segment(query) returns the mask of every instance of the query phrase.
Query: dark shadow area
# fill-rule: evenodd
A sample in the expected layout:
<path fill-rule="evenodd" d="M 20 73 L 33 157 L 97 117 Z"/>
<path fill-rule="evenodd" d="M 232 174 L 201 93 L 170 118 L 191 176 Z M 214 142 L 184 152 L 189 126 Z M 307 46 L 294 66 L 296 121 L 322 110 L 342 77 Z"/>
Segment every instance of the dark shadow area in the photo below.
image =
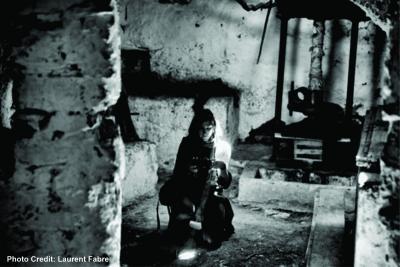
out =
<path fill-rule="evenodd" d="M 251 131 L 249 135 L 246 139 L 246 143 L 261 143 L 268 144 L 273 143 L 274 151 L 271 159 L 281 166 L 292 167 L 314 168 L 326 171 L 345 172 L 356 172 L 355 160 L 355 156 L 358 150 L 360 139 L 362 118 L 352 117 L 351 120 L 346 120 L 343 108 L 336 104 L 323 101 L 321 91 L 310 90 L 304 87 L 300 87 L 289 91 L 287 108 L 292 112 L 300 112 L 308 117 L 298 122 L 285 125 L 284 121 L 280 124 L 273 119 L 263 124 L 258 128 Z M 312 166 L 308 163 L 313 160 Z"/>
<path fill-rule="evenodd" d="M 122 235 L 121 262 L 122 266 L 202 266 L 207 259 L 207 253 L 212 253 L 204 248 L 193 245 L 195 242 L 193 237 L 184 244 L 179 246 L 176 245 L 171 242 L 166 230 L 148 232 L 144 232 L 139 229 L 133 228 L 131 225 L 123 224 L 122 229 Z M 194 258 L 186 260 L 178 257 L 180 253 L 188 250 L 194 250 L 196 254 Z M 194 229 L 193 232 L 197 232 Z"/>
<path fill-rule="evenodd" d="M 13 206 L 12 200 L 16 199 L 9 192 L 8 187 L 10 183 L 10 180 L 15 171 L 15 157 L 14 152 L 15 140 L 15 136 L 14 132 L 10 129 L 4 127 L 0 127 L 0 131 L 1 137 L 0 142 L 3 155 L 2 160 L 0 164 L 0 201 L 2 204 L 0 210 L 2 217 L 0 220 L 1 229 L 0 227 L 0 240 L 2 240 L 0 246 L 1 251 L 0 254 L 0 266 L 6 266 L 5 260 L 9 255 L 13 255 L 12 247 L 11 245 L 14 238 L 10 230 L 10 225 L 12 225 L 12 221 L 10 219 L 6 214 L 10 214 L 10 210 Z"/>
<path fill-rule="evenodd" d="M 349 19 L 353 20 L 354 19 L 364 20 L 366 17 L 365 12 L 355 4 L 350 1 L 346 0 L 328 1 L 306 0 L 300 1 L 280 0 L 276 2 L 281 15 L 288 18 L 303 17 L 310 19 L 317 20 L 334 19 L 338 18 Z"/>
<path fill-rule="evenodd" d="M 159 3 L 164 4 L 174 4 L 176 3 L 184 5 L 184 4 L 188 4 L 192 1 L 190 0 L 159 0 Z"/>
<path fill-rule="evenodd" d="M 176 248 L 170 246 L 167 241 L 166 234 L 162 232 L 155 231 L 148 233 L 146 233 L 129 225 L 123 224 L 122 227 L 122 234 L 121 263 L 130 266 L 158 266 L 171 264 L 176 258 Z"/>
<path fill-rule="evenodd" d="M 379 27 L 375 26 L 375 31 L 373 39 L 373 44 L 374 48 L 373 52 L 373 56 L 372 79 L 372 84 L 373 94 L 371 94 L 371 103 L 375 103 L 378 98 L 379 100 L 380 90 L 380 83 L 382 75 L 382 62 L 384 53 L 384 49 L 386 41 L 386 35 Z"/>
<path fill-rule="evenodd" d="M 280 120 L 274 118 L 259 126 L 258 128 L 250 130 L 249 135 L 245 140 L 246 143 L 252 143 L 257 144 L 255 143 L 264 144 L 272 144 L 273 140 L 273 136 L 275 132 L 279 132 L 283 130 L 286 125 L 286 123 Z"/>
<path fill-rule="evenodd" d="M 128 97 L 124 89 L 122 89 L 120 96 L 117 102 L 113 107 L 113 113 L 115 117 L 116 121 L 120 127 L 121 131 L 121 135 L 124 142 L 127 143 L 131 142 L 140 141 L 141 140 L 138 134 L 131 118 L 131 114 L 132 114 L 130 110 L 128 101 Z"/>
<path fill-rule="evenodd" d="M 221 79 L 209 80 L 198 80 L 180 81 L 176 80 L 171 77 L 161 77 L 150 70 L 150 55 L 148 50 L 122 50 L 121 56 L 123 64 L 122 65 L 122 81 L 127 95 L 133 96 L 160 97 L 160 96 L 196 98 L 226 97 L 228 96 L 233 97 L 235 105 L 237 108 L 240 95 L 239 89 L 232 88 L 223 83 Z"/>

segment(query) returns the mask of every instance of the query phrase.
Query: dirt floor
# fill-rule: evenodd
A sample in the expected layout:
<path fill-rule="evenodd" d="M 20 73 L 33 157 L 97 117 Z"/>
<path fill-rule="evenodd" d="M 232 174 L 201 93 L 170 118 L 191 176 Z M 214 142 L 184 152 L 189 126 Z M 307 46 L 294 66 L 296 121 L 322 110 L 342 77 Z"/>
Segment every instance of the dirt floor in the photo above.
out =
<path fill-rule="evenodd" d="M 166 207 L 160 205 L 161 232 L 157 232 L 156 208 L 157 204 L 157 198 L 153 197 L 144 200 L 139 204 L 125 209 L 123 220 L 123 239 L 121 259 L 122 266 L 304 266 L 304 260 L 311 223 L 312 214 L 273 210 L 259 205 L 242 204 L 232 199 L 235 216 L 233 223 L 236 230 L 235 234 L 218 249 L 214 251 L 201 250 L 199 255 L 196 259 L 189 262 L 180 261 L 175 259 L 176 252 L 164 242 L 164 230 L 167 226 L 168 216 Z"/>
<path fill-rule="evenodd" d="M 197 249 L 197 258 L 190 260 L 177 260 L 178 249 L 168 244 L 165 237 L 165 232 L 168 222 L 168 214 L 166 206 L 159 206 L 160 230 L 157 232 L 157 209 L 158 196 L 152 196 L 142 199 L 129 206 L 124 207 L 123 214 L 121 255 L 121 263 L 122 267 L 139 266 L 251 266 L 306 266 L 305 257 L 312 220 L 312 212 L 300 212 L 295 209 L 279 209 L 259 203 L 242 203 L 237 200 L 238 190 L 238 182 L 240 175 L 247 160 L 251 160 L 270 157 L 271 148 L 256 144 L 258 145 L 237 146 L 233 154 L 230 169 L 233 176 L 233 182 L 229 189 L 223 193 L 231 200 L 235 215 L 233 222 L 235 229 L 235 234 L 228 240 L 222 243 L 221 247 L 212 251 L 207 251 L 203 249 Z M 169 173 L 159 169 L 157 190 L 168 177 Z M 350 246 L 344 249 L 351 255 L 351 242 L 345 242 Z M 343 266 L 350 266 L 351 259 Z M 351 207 L 355 204 L 351 202 Z M 346 231 L 351 234 L 351 230 Z M 350 210 L 354 210 L 353 206 Z"/>
<path fill-rule="evenodd" d="M 213 251 L 207 251 L 199 248 L 196 259 L 186 261 L 176 259 L 177 249 L 169 245 L 165 237 L 165 232 L 168 222 L 168 214 L 166 206 L 159 206 L 160 231 L 157 231 L 157 214 L 156 210 L 158 199 L 156 195 L 142 199 L 123 209 L 123 218 L 121 263 L 122 267 L 139 266 L 305 266 L 305 256 L 311 224 L 312 214 L 304 212 L 296 212 L 288 210 L 276 210 L 263 204 L 247 203 L 238 203 L 237 198 L 237 184 L 243 162 L 239 160 L 230 168 L 234 179 L 229 191 L 224 193 L 231 201 L 235 215 L 233 222 L 235 229 L 235 234 L 228 240 L 224 242 L 221 247 Z M 160 170 L 157 190 L 169 174 Z"/>

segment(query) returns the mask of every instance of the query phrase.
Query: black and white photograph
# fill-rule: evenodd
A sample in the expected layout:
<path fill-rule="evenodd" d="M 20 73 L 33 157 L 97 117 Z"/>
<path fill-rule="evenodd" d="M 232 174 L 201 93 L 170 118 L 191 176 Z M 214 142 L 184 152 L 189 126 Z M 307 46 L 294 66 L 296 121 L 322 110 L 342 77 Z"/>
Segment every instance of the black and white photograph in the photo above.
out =
<path fill-rule="evenodd" d="M 166 267 L 170 266 L 221 267 L 398 267 L 400 261 L 400 0 L 25 0 L 2 0 L 0 4 L 0 109 L 1 128 L 0 201 L 0 266 L 48 267 L 53 266 Z"/>

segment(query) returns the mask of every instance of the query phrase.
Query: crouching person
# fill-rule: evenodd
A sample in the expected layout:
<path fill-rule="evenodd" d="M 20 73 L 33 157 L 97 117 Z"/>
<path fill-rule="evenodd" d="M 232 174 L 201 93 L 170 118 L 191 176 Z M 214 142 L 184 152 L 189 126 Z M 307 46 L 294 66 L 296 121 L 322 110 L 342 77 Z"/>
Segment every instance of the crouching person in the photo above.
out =
<path fill-rule="evenodd" d="M 170 220 L 168 226 L 168 233 L 175 244 L 182 245 L 190 238 L 194 237 L 196 244 L 211 249 L 220 247 L 222 241 L 227 240 L 234 232 L 234 228 L 232 222 L 234 214 L 229 200 L 222 195 L 223 189 L 227 189 L 231 183 L 232 177 L 228 170 L 224 162 L 215 160 L 215 138 L 216 122 L 211 111 L 207 109 L 203 109 L 196 113 L 189 129 L 189 134 L 182 139 L 177 156 L 174 171 L 172 177 L 163 186 L 160 190 L 160 203 L 170 207 Z"/>

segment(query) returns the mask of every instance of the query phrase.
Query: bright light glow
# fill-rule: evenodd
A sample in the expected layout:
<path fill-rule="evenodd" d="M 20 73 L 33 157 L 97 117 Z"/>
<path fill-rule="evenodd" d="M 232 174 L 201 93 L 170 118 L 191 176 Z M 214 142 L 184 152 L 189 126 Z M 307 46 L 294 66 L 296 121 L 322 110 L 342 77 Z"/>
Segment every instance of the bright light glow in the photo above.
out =
<path fill-rule="evenodd" d="M 197 253 L 195 249 L 185 249 L 181 251 L 180 251 L 178 255 L 178 259 L 181 260 L 190 260 L 196 257 L 197 255 Z"/>
<path fill-rule="evenodd" d="M 218 120 L 216 120 L 216 124 L 215 143 L 216 149 L 215 154 L 215 158 L 217 161 L 221 161 L 225 163 L 227 168 L 228 168 L 230 159 L 231 157 L 231 145 L 225 139 L 223 131 Z"/>
<path fill-rule="evenodd" d="M 360 172 L 358 176 L 358 179 L 359 187 L 362 188 L 368 180 L 369 179 L 368 174 L 364 172 Z"/>

